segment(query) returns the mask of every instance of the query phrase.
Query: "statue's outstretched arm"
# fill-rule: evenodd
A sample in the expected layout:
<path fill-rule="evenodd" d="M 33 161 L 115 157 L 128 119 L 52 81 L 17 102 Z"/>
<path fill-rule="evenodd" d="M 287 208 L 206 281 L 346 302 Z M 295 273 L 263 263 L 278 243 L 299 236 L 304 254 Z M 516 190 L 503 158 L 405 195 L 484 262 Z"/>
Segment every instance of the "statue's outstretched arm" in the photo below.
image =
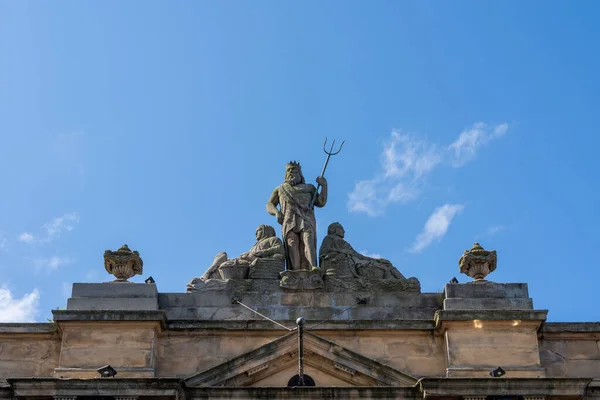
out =
<path fill-rule="evenodd" d="M 266 206 L 266 209 L 269 214 L 277 217 L 277 221 L 281 224 L 283 221 L 283 216 L 279 209 L 277 207 L 279 204 L 279 190 L 276 188 L 272 193 L 270 197 Z"/>

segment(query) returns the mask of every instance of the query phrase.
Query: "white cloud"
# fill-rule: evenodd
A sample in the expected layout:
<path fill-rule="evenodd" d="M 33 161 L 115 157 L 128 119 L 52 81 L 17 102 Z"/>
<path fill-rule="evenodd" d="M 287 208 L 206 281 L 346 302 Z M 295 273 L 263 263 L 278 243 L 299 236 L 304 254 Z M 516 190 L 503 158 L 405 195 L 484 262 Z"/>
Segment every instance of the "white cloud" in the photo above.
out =
<path fill-rule="evenodd" d="M 381 170 L 374 178 L 357 182 L 354 189 L 348 196 L 348 209 L 352 212 L 363 212 L 370 216 L 377 216 L 382 215 L 389 204 L 396 203 L 405 203 L 415 200 L 423 190 L 427 176 L 440 165 L 461 166 L 474 157 L 479 147 L 495 138 L 503 136 L 509 127 L 506 123 L 491 127 L 483 123 L 476 123 L 470 128 L 463 131 L 455 141 L 448 146 L 440 146 L 426 141 L 408 133 L 393 131 L 390 140 L 384 143 L 384 147 L 380 158 Z"/>
<path fill-rule="evenodd" d="M 39 235 L 35 235 L 31 233 L 25 232 L 19 235 L 19 241 L 30 244 L 35 243 L 48 243 L 60 236 L 61 232 L 70 231 L 74 230 L 74 225 L 79 222 L 79 215 L 76 213 L 68 213 L 54 219 L 42 225 L 41 230 L 43 232 Z"/>
<path fill-rule="evenodd" d="M 50 240 L 60 235 L 61 232 L 66 231 L 70 231 L 74 229 L 73 224 L 78 223 L 79 221 L 79 217 L 77 213 L 71 213 L 55 218 L 51 221 L 43 225 L 42 228 L 46 233 L 49 240 Z"/>
<path fill-rule="evenodd" d="M 350 211 L 363 212 L 371 216 L 377 216 L 382 214 L 388 204 L 393 203 L 406 203 L 416 198 L 420 190 L 420 180 L 432 170 L 441 160 L 435 147 L 408 134 L 393 131 L 391 136 L 391 140 L 385 143 L 383 152 L 381 156 L 382 174 L 371 180 L 365 180 L 357 182 L 353 192 L 349 194 L 348 206 Z"/>
<path fill-rule="evenodd" d="M 19 235 L 19 241 L 26 243 L 33 243 L 35 240 L 35 236 L 29 233 L 25 232 Z"/>
<path fill-rule="evenodd" d="M 489 237 L 497 234 L 507 229 L 507 227 L 503 225 L 489 225 L 483 233 L 478 234 L 475 238 L 475 240 L 479 240 L 483 238 Z"/>
<path fill-rule="evenodd" d="M 486 144 L 492 140 L 503 136 L 506 132 L 508 128 L 508 124 L 504 123 L 491 128 L 486 123 L 476 123 L 469 129 L 464 130 L 454 142 L 448 146 L 448 150 L 450 153 L 453 166 L 458 167 L 471 160 L 475 157 L 478 148 Z"/>
<path fill-rule="evenodd" d="M 506 229 L 506 227 L 502 225 L 490 225 L 486 230 L 485 235 L 487 236 L 491 236 L 496 234 Z"/>
<path fill-rule="evenodd" d="M 39 310 L 39 293 L 37 289 L 33 289 L 31 293 L 26 294 L 20 299 L 14 298 L 10 290 L 5 285 L 0 288 L 0 322 L 34 322 Z"/>
<path fill-rule="evenodd" d="M 360 250 L 359 253 L 367 257 L 378 259 L 384 258 L 379 254 L 377 253 L 371 253 L 365 250 Z"/>
<path fill-rule="evenodd" d="M 384 143 L 384 150 L 382 154 L 382 161 L 385 177 L 402 177 L 407 176 L 414 179 L 419 178 L 426 174 L 436 166 L 441 160 L 440 154 L 435 145 L 429 143 L 423 140 L 419 140 L 409 134 L 393 131 L 391 141 Z"/>
<path fill-rule="evenodd" d="M 53 256 L 49 258 L 38 258 L 34 259 L 34 263 L 37 271 L 44 270 L 53 271 L 64 265 L 72 264 L 72 260 L 68 257 Z"/>
<path fill-rule="evenodd" d="M 446 233 L 453 218 L 464 209 L 464 206 L 460 204 L 446 204 L 437 208 L 436 208 L 426 222 L 423 230 L 417 237 L 410 249 L 411 252 L 418 253 L 428 246 L 435 240 L 441 239 Z"/>

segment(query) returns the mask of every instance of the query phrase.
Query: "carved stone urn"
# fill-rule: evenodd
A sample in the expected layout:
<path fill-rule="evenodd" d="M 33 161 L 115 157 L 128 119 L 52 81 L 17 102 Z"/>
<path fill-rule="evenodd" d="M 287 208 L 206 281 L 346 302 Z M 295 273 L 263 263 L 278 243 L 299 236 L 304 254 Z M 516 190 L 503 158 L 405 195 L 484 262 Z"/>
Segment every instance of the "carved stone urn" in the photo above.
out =
<path fill-rule="evenodd" d="M 475 242 L 471 249 L 465 251 L 459 260 L 459 264 L 460 272 L 465 274 L 471 277 L 475 280 L 474 283 L 480 283 L 487 282 L 485 279 L 487 275 L 496 269 L 497 259 L 496 251 L 494 250 L 489 251 L 484 249 L 479 243 Z"/>
<path fill-rule="evenodd" d="M 106 250 L 104 253 L 104 262 L 105 268 L 108 273 L 113 275 L 117 278 L 114 282 L 122 282 L 129 283 L 128 279 L 136 275 L 141 275 L 143 272 L 143 262 L 139 255 L 139 252 L 130 250 L 128 246 L 125 244 L 116 251 Z"/>

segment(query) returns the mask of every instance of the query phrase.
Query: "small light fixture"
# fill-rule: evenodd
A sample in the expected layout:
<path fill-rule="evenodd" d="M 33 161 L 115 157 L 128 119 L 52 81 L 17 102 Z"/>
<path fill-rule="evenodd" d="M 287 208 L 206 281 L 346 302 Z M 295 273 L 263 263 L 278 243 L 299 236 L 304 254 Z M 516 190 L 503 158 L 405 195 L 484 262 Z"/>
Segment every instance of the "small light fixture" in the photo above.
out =
<path fill-rule="evenodd" d="M 366 298 L 357 298 L 356 300 L 356 304 L 361 305 L 366 305 L 368 302 L 368 298 L 364 297 Z"/>
<path fill-rule="evenodd" d="M 117 373 L 117 372 L 112 366 L 108 365 L 102 367 L 97 369 L 97 371 L 100 375 L 103 378 L 114 377 Z"/>
<path fill-rule="evenodd" d="M 451 284 L 458 284 L 459 282 L 456 277 L 453 277 L 450 281 Z"/>
<path fill-rule="evenodd" d="M 154 284 L 155 282 L 155 281 L 151 275 L 150 277 L 148 277 L 145 281 L 146 284 Z"/>
<path fill-rule="evenodd" d="M 507 373 L 500 367 L 498 367 L 490 372 L 489 374 L 491 377 L 498 378 L 503 376 Z"/>

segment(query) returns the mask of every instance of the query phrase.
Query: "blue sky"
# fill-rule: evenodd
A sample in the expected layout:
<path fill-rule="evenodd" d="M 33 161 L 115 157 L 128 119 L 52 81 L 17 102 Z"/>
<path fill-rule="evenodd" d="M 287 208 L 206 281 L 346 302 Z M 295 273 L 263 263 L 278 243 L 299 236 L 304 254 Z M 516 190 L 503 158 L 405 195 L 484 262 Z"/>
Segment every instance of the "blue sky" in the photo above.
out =
<path fill-rule="evenodd" d="M 162 292 L 183 292 L 189 279 L 200 276 L 220 250 L 235 256 L 251 248 L 258 223 L 278 224 L 264 209 L 271 191 L 282 181 L 287 160 L 300 160 L 307 180 L 313 182 L 325 161 L 321 148 L 324 137 L 347 141 L 341 154 L 332 159 L 326 175 L 330 184 L 328 206 L 316 212 L 320 239 L 330 222 L 343 223 L 348 241 L 358 250 L 390 259 L 405 275 L 419 277 L 424 291 L 437 292 L 455 275 L 462 283 L 471 280 L 458 272 L 457 258 L 476 241 L 498 252 L 498 268 L 488 279 L 499 282 L 527 282 L 536 309 L 549 309 L 550 321 L 600 321 L 597 292 L 600 270 L 594 254 L 598 241 L 599 212 L 597 111 L 600 98 L 598 2 L 437 1 L 225 2 L 111 2 L 67 1 L 59 3 L 16 1 L 0 4 L 0 178 L 0 321 L 45 321 L 52 308 L 65 306 L 72 282 L 100 282 L 112 279 L 103 268 L 103 252 L 127 244 L 144 258 L 144 274 L 132 280 L 140 283 L 151 274 Z"/>

